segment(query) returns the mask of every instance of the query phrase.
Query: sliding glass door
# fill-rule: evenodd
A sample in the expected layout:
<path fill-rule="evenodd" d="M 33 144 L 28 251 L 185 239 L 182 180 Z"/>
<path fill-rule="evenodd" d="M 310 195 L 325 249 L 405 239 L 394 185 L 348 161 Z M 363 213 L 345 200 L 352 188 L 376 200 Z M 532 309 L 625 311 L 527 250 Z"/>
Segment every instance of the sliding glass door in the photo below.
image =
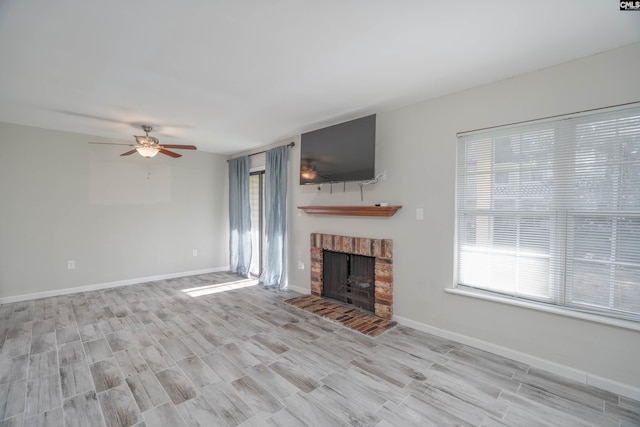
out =
<path fill-rule="evenodd" d="M 265 221 L 264 198 L 265 190 L 265 171 L 259 171 L 250 173 L 250 196 L 252 251 L 252 257 L 250 269 L 250 273 L 256 277 L 261 274 L 264 263 L 264 254 L 263 247 L 265 239 L 265 229 L 264 225 Z"/>

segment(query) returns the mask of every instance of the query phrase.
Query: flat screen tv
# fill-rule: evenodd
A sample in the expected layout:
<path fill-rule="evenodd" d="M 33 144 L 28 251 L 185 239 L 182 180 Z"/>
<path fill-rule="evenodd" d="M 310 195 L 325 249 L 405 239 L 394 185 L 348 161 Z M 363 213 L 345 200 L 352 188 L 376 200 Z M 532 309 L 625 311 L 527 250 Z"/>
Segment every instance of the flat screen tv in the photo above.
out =
<path fill-rule="evenodd" d="M 375 176 L 375 156 L 376 114 L 302 134 L 301 141 L 300 184 L 314 184 L 334 182 L 361 181 L 372 180 Z"/>

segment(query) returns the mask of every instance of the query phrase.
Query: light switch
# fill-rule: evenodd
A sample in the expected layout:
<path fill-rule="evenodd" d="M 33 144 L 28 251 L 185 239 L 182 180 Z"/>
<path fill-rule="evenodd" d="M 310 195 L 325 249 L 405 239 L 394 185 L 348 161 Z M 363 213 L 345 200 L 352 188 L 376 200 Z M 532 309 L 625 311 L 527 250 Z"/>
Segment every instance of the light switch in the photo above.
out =
<path fill-rule="evenodd" d="M 424 218 L 424 209 L 422 208 L 416 208 L 416 220 L 423 220 Z"/>

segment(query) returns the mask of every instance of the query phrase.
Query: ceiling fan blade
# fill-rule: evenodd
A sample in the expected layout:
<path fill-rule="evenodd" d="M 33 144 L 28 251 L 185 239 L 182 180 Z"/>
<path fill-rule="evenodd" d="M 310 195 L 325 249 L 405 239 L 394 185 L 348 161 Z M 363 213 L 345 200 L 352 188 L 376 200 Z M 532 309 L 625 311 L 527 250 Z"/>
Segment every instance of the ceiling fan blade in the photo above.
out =
<path fill-rule="evenodd" d="M 161 144 L 163 148 L 182 149 L 193 150 L 197 150 L 197 147 L 193 145 L 188 145 L 170 144 Z"/>
<path fill-rule="evenodd" d="M 138 150 L 135 149 L 131 150 L 120 155 L 121 156 L 126 156 L 136 153 L 137 151 Z"/>
<path fill-rule="evenodd" d="M 118 143 L 99 142 L 98 142 L 87 142 L 90 144 L 110 145 L 114 145 L 129 146 L 134 146 L 134 144 Z"/>
<path fill-rule="evenodd" d="M 171 151 L 160 148 L 160 153 L 176 158 L 181 157 L 182 155 Z"/>

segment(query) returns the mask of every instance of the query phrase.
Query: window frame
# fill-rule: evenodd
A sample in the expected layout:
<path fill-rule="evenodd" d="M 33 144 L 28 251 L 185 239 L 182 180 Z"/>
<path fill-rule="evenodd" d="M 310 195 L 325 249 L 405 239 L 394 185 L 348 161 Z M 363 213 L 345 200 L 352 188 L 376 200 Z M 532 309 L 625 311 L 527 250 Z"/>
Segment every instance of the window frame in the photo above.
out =
<path fill-rule="evenodd" d="M 573 301 L 569 294 L 573 288 L 567 281 L 567 272 L 583 259 L 571 258 L 575 250 L 575 240 L 569 235 L 576 230 L 575 222 L 582 218 L 588 217 L 608 219 L 614 224 L 618 223 L 620 218 L 640 218 L 640 209 L 633 212 L 622 210 L 607 212 L 579 209 L 569 201 L 554 205 L 554 209 L 561 205 L 562 209 L 538 212 L 513 210 L 516 221 L 516 228 L 520 226 L 523 217 L 552 216 L 550 242 L 550 263 L 561 263 L 561 269 L 549 264 L 549 276 L 561 274 L 561 277 L 550 277 L 549 282 L 550 293 L 549 298 L 528 298 L 521 295 L 505 293 L 492 289 L 462 282 L 461 277 L 460 262 L 462 241 L 460 237 L 462 220 L 463 215 L 473 215 L 473 209 L 461 208 L 461 175 L 459 170 L 462 162 L 460 151 L 463 144 L 460 137 L 478 136 L 477 139 L 488 138 L 490 145 L 491 166 L 490 179 L 497 179 L 499 172 L 494 171 L 495 163 L 496 131 L 511 135 L 518 133 L 521 139 L 528 126 L 552 126 L 554 133 L 554 142 L 552 162 L 553 176 L 576 173 L 574 164 L 578 150 L 575 135 L 568 140 L 572 142 L 570 149 L 571 157 L 558 156 L 557 149 L 567 150 L 566 146 L 560 147 L 556 140 L 558 132 L 572 132 L 576 134 L 580 124 L 595 123 L 606 114 L 617 111 L 629 109 L 631 118 L 640 113 L 640 103 L 633 103 L 624 105 L 541 119 L 473 131 L 458 133 L 456 145 L 456 179 L 454 253 L 454 280 L 452 288 L 446 288 L 446 292 L 512 303 L 530 308 L 538 308 L 548 311 L 596 320 L 640 330 L 640 312 L 630 312 L 612 308 L 611 299 L 607 309 Z M 554 184 L 553 193 L 560 187 L 570 185 L 572 177 L 562 176 L 563 183 L 558 186 Z M 493 241 L 491 247 L 476 248 L 480 251 L 496 251 Z M 493 219 L 499 210 L 490 209 L 483 211 L 485 215 L 490 212 Z M 571 162 L 571 166 L 558 162 L 558 158 Z M 494 190 L 492 181 L 490 199 L 493 204 Z M 615 282 L 609 281 L 609 295 L 612 288 L 616 286 Z M 615 268 L 617 261 L 609 261 L 609 268 Z M 517 245 L 512 247 L 512 251 L 517 251 Z M 612 233 L 619 233 L 614 229 L 612 224 Z M 518 175 L 523 171 L 518 167 Z M 640 263 L 632 266 L 639 267 Z M 466 173 L 465 178 L 471 175 Z"/>

